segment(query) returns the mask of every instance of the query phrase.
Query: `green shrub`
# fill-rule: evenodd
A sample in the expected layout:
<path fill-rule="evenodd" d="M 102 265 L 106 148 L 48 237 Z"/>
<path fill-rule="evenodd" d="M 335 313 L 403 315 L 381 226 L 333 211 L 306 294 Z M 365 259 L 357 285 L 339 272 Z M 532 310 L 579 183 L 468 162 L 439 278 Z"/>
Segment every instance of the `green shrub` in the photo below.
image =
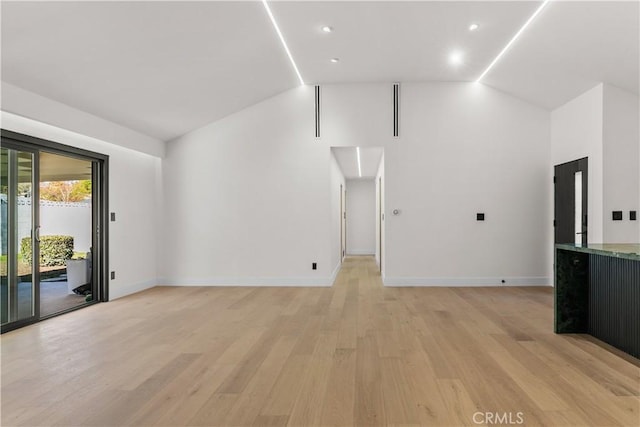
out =
<path fill-rule="evenodd" d="M 40 239 L 40 266 L 64 266 L 66 260 L 71 259 L 74 254 L 74 239 L 72 236 L 53 235 L 49 236 L 42 236 Z M 30 236 L 22 239 L 20 251 L 23 259 L 31 265 L 32 255 L 32 244 Z"/>

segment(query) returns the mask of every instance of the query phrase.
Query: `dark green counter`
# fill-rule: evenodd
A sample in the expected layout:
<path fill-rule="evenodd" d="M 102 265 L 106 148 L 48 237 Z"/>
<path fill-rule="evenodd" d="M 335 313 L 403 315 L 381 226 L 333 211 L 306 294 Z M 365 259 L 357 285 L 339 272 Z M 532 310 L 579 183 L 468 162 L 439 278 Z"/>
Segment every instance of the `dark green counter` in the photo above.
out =
<path fill-rule="evenodd" d="M 605 244 L 592 244 L 585 247 L 565 244 L 556 245 L 555 258 L 555 333 L 587 333 L 640 359 L 640 245 L 636 244 L 613 245 Z"/>

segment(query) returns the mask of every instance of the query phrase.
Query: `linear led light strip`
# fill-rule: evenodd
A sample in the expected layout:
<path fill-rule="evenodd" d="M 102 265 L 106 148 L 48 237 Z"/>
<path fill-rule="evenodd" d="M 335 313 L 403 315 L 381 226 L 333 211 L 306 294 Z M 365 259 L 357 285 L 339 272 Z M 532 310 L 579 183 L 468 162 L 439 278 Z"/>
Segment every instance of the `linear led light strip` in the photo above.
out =
<path fill-rule="evenodd" d="M 509 48 L 529 25 L 537 16 L 542 10 L 551 0 L 544 0 L 543 2 L 533 14 L 513 37 L 479 77 L 475 82 L 480 82 L 483 78 L 493 67 Z"/>
<path fill-rule="evenodd" d="M 362 177 L 361 166 L 360 148 L 358 147 L 356 147 L 357 156 L 357 160 L 359 177 Z"/>
<path fill-rule="evenodd" d="M 295 71 L 301 85 L 306 85 L 300 73 L 291 53 L 275 19 L 266 0 L 261 0 L 279 37 L 284 48 Z"/>

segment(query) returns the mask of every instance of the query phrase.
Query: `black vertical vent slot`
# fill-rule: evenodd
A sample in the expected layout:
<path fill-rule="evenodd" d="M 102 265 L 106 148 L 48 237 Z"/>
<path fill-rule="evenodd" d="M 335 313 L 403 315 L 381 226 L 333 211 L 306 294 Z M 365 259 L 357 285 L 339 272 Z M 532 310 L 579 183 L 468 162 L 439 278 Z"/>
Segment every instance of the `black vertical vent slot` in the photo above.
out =
<path fill-rule="evenodd" d="M 316 138 L 320 138 L 320 86 L 316 84 L 315 89 L 315 136 Z"/>
<path fill-rule="evenodd" d="M 399 134 L 399 93 L 400 87 L 399 83 L 394 83 L 393 86 L 393 136 L 398 138 Z"/>

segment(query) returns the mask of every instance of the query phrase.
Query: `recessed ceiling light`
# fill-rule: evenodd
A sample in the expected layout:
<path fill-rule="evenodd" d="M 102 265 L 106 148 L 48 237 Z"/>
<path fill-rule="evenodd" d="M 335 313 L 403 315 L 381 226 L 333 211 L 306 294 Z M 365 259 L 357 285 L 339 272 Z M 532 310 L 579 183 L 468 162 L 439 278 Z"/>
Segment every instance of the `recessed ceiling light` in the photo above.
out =
<path fill-rule="evenodd" d="M 478 29 L 479 27 L 479 25 L 475 23 L 474 23 L 469 26 L 469 31 L 474 31 Z"/>
<path fill-rule="evenodd" d="M 338 63 L 339 62 L 339 58 L 332 58 L 331 57 L 330 62 L 334 63 Z"/>
<path fill-rule="evenodd" d="M 327 33 L 331 33 L 333 30 L 334 29 L 330 26 L 325 26 L 321 27 L 322 31 Z"/>
<path fill-rule="evenodd" d="M 463 55 L 462 53 L 458 51 L 453 51 L 449 56 L 449 63 L 455 66 L 462 64 L 463 60 Z"/>

